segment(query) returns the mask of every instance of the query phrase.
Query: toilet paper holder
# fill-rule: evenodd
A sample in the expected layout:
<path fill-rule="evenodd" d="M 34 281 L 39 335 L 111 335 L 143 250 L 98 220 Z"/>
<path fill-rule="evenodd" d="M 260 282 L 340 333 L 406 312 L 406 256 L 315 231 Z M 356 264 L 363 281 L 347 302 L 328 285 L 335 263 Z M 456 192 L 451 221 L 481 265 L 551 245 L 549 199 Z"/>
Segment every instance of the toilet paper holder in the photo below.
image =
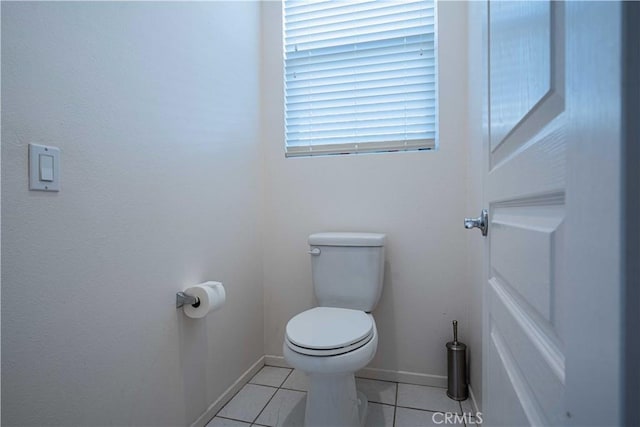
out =
<path fill-rule="evenodd" d="M 176 295 L 176 308 L 180 308 L 183 306 L 188 304 L 196 307 L 200 304 L 200 300 L 196 297 L 189 295 L 188 295 L 183 292 L 177 292 Z"/>

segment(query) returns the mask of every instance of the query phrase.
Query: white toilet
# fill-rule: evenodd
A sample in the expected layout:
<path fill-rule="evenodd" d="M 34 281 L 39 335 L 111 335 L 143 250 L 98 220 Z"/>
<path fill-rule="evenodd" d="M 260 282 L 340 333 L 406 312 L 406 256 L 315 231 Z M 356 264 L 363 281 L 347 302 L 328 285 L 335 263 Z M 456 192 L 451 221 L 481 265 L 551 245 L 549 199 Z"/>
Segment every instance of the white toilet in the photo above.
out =
<path fill-rule="evenodd" d="M 332 232 L 312 234 L 308 239 L 312 261 L 312 277 L 315 293 L 319 306 L 296 315 L 287 324 L 283 350 L 284 357 L 290 366 L 305 372 L 309 378 L 305 417 L 305 427 L 347 426 L 352 427 L 363 426 L 366 416 L 367 400 L 363 394 L 356 391 L 354 373 L 368 364 L 374 356 L 377 348 L 378 338 L 374 319 L 370 313 L 376 307 L 381 294 L 384 271 L 384 252 L 385 234 Z"/>

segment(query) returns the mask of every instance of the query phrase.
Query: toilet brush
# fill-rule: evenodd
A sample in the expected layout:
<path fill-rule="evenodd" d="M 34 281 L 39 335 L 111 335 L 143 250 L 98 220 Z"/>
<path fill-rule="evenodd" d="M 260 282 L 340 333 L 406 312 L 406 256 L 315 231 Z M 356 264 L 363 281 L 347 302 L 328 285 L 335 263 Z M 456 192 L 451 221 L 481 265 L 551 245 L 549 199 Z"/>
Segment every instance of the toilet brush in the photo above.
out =
<path fill-rule="evenodd" d="M 450 398 L 458 401 L 467 399 L 468 396 L 466 354 L 466 345 L 458 341 L 457 332 L 457 320 L 453 320 L 453 330 L 454 336 L 453 341 L 446 344 L 447 351 L 448 371 L 448 385 L 447 394 Z"/>

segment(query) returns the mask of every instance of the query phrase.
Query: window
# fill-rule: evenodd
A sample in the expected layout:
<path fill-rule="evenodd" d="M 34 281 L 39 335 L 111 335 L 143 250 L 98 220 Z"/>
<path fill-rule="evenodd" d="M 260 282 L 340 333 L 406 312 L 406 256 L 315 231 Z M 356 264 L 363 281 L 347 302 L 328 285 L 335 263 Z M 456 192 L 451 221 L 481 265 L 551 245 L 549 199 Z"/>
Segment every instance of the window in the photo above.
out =
<path fill-rule="evenodd" d="M 373 1 L 321 1 L 284 0 L 283 4 L 284 24 L 285 131 L 287 156 L 301 156 L 366 152 L 418 150 L 435 148 L 437 137 L 437 103 L 436 28 L 434 0 Z"/>

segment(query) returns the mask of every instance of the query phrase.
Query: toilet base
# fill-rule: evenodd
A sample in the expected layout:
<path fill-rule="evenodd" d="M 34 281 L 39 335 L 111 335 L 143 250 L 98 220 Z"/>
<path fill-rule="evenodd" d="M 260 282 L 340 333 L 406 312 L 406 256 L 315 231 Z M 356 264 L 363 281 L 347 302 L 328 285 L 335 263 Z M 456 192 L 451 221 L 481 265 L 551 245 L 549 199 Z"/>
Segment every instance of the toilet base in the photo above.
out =
<path fill-rule="evenodd" d="M 364 394 L 356 390 L 354 373 L 342 373 L 340 374 L 309 374 L 309 388 L 307 394 L 305 417 L 305 427 L 324 427 L 329 426 L 352 427 L 363 427 L 366 417 L 368 402 Z"/>
<path fill-rule="evenodd" d="M 360 427 L 364 427 L 366 419 L 368 407 L 368 400 L 365 395 L 365 394 L 357 390 L 357 394 L 359 406 L 359 415 Z"/>

